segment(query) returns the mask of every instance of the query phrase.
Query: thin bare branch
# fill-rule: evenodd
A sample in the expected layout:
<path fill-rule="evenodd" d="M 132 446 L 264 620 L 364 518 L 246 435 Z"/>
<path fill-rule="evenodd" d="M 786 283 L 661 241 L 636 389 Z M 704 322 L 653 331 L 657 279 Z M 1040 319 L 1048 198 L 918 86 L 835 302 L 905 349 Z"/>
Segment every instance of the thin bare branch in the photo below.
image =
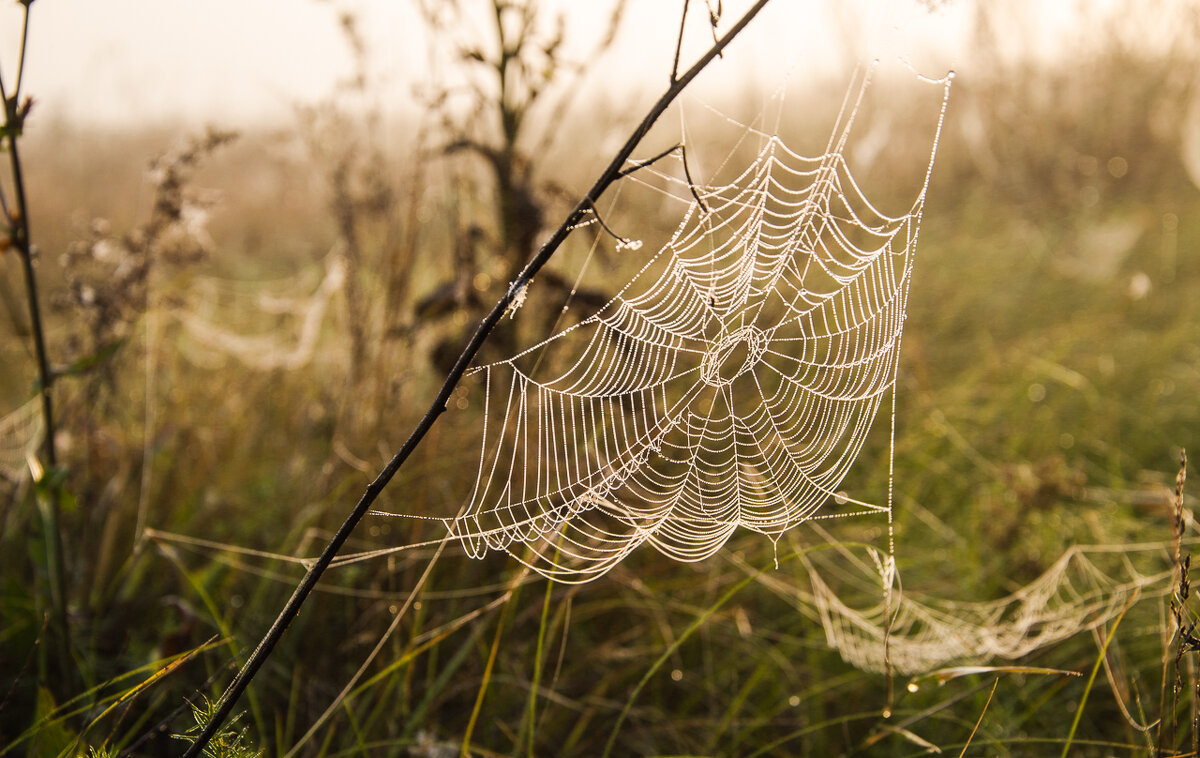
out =
<path fill-rule="evenodd" d="M 687 159 L 686 146 L 681 144 L 679 147 L 685 177 L 688 183 L 689 189 L 697 203 L 705 214 L 709 213 L 709 209 L 697 191 L 695 182 L 692 178 L 689 168 Z"/>
<path fill-rule="evenodd" d="M 622 170 L 618 176 L 623 177 L 628 176 L 655 163 L 659 160 L 677 151 L 680 153 L 685 176 L 692 196 L 705 214 L 709 213 L 709 208 L 701 197 L 692 178 L 687 162 L 686 146 L 681 143 L 675 145 L 648 159 L 640 161 L 634 161 L 632 165 Z M 606 231 L 612 232 L 605 226 Z"/>
<path fill-rule="evenodd" d="M 606 223 L 603 219 L 594 203 L 590 205 L 589 211 L 601 228 L 619 243 L 618 250 L 622 246 L 628 246 L 633 244 L 632 240 L 618 234 L 610 227 Z"/>
<path fill-rule="evenodd" d="M 680 59 L 688 8 L 689 4 L 689 0 L 684 0 L 683 7 L 681 14 L 679 31 L 670 78 L 670 83 L 673 84 L 677 81 L 677 75 Z"/>
<path fill-rule="evenodd" d="M 630 166 L 622 170 L 618 176 L 621 178 L 628 176 L 642 169 L 650 166 L 667 156 L 677 151 L 682 145 L 676 144 L 648 159 L 636 161 L 632 161 Z"/>

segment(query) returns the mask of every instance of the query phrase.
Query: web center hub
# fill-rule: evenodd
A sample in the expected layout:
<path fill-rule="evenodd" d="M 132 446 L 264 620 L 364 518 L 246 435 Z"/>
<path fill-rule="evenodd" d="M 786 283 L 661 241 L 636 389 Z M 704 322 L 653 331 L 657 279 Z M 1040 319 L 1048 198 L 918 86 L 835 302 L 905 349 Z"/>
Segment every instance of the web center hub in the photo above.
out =
<path fill-rule="evenodd" d="M 752 324 L 743 326 L 721 337 L 704 356 L 701 365 L 701 378 L 706 384 L 719 387 L 729 385 L 739 377 L 754 368 L 761 358 L 766 348 L 767 342 L 766 336 L 762 330 Z"/>

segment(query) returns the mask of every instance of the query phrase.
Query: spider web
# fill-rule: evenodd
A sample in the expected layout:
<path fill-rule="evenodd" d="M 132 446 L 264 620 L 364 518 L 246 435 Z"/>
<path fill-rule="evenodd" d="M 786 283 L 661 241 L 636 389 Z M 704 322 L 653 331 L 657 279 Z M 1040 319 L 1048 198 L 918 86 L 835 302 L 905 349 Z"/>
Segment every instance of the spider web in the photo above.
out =
<path fill-rule="evenodd" d="M 209 368 L 220 368 L 230 358 L 255 371 L 301 368 L 313 361 L 323 325 L 332 299 L 344 286 L 347 266 L 344 259 L 335 249 L 326 256 L 323 276 L 314 284 L 312 272 L 271 282 L 243 281 L 197 276 L 190 286 L 185 307 L 168 310 L 183 326 L 185 338 L 179 344 L 182 353 L 195 364 Z"/>
<path fill-rule="evenodd" d="M 44 422 L 40 397 L 35 397 L 10 413 L 0 418 L 0 481 L 7 481 L 14 484 L 19 484 L 29 472 L 28 458 L 35 454 L 44 436 Z"/>
<path fill-rule="evenodd" d="M 872 204 L 856 180 L 843 154 L 870 78 L 869 71 L 848 94 L 824 153 L 810 158 L 791 150 L 777 135 L 750 131 L 761 143 L 753 160 L 728 183 L 694 188 L 695 196 L 674 233 L 612 300 L 584 320 L 517 355 L 476 369 L 484 394 L 483 434 L 473 491 L 460 516 L 443 523 L 473 558 L 502 549 L 546 576 L 565 582 L 587 581 L 605 573 L 643 543 L 679 561 L 701 561 L 720 549 L 739 526 L 774 539 L 806 519 L 889 512 L 891 507 L 852 499 L 838 491 L 895 379 L 915 245 L 951 79 L 932 82 L 943 87 L 936 129 L 918 197 L 904 213 L 890 216 Z M 822 505 L 834 497 L 847 510 L 817 515 Z"/>
<path fill-rule="evenodd" d="M 842 548 L 837 551 L 840 565 L 820 567 L 806 560 L 813 593 L 801 602 L 817 610 L 829 645 L 854 667 L 878 673 L 921 674 L 958 662 L 981 663 L 996 659 L 1013 661 L 1112 621 L 1136 595 L 1160 596 L 1170 594 L 1174 572 L 1154 557 L 1165 555 L 1170 546 L 1164 542 L 1140 545 L 1102 546 L 1071 546 L 1036 579 L 1002 598 L 990 601 L 965 602 L 936 598 L 919 598 L 901 590 L 894 563 L 872 551 L 870 565 Z M 852 595 L 876 596 L 877 602 L 855 608 L 847 598 Z M 836 590 L 826 577 L 835 574 L 844 575 Z"/>

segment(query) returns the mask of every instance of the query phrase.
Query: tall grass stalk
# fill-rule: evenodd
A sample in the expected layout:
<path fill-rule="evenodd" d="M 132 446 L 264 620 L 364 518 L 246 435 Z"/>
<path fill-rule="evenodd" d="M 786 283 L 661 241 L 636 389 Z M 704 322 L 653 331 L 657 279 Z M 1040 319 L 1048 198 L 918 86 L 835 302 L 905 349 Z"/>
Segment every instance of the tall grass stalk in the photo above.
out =
<path fill-rule="evenodd" d="M 1095 682 L 1097 675 L 1105 661 L 1108 649 L 1114 638 L 1122 620 L 1128 611 L 1140 597 L 1140 593 L 1134 592 L 1119 614 L 1115 617 L 1097 657 L 1075 711 L 1075 715 L 1063 746 L 1061 754 L 1062 758 L 1066 758 L 1077 731 L 1089 695 Z"/>
<path fill-rule="evenodd" d="M 309 740 L 334 711 L 349 699 L 356 692 L 355 687 L 367 669 L 394 633 L 424 587 L 443 552 L 448 540 L 444 538 L 439 542 L 436 550 L 427 563 L 423 572 L 413 589 L 409 593 L 403 605 L 396 611 L 388 628 L 362 664 L 330 705 L 298 742 L 287 754 L 290 757 Z M 410 657 L 405 655 L 397 664 L 408 661 Z M 373 681 L 363 684 L 363 689 L 370 685 Z M 413 651 L 412 656 L 418 654 Z"/>
<path fill-rule="evenodd" d="M 980 714 L 959 755 L 959 758 L 964 758 L 966 752 L 975 736 L 991 703 L 999 681 L 998 675 L 993 681 L 993 684 Z"/>
<path fill-rule="evenodd" d="M 17 749 L 36 739 L 39 735 L 55 726 L 60 726 L 87 715 L 94 714 L 80 732 L 72 749 L 76 748 L 87 732 L 100 723 L 108 714 L 121 705 L 131 705 L 135 699 L 179 669 L 182 665 L 195 656 L 222 644 L 219 639 L 212 638 L 197 647 L 167 658 L 156 660 L 95 685 L 64 701 L 33 723 L 9 743 L 0 747 L 0 758 L 15 753 Z M 140 676 L 149 674 L 146 678 L 126 689 L 118 690 L 114 688 Z"/>
<path fill-rule="evenodd" d="M 470 758 L 470 742 L 490 683 L 493 670 L 503 633 L 516 598 L 520 582 L 528 570 L 517 573 L 508 592 L 498 622 L 473 708 L 464 734 L 460 752 L 461 758 Z"/>
<path fill-rule="evenodd" d="M 5 118 L 2 133 L 7 139 L 15 206 L 10 208 L 0 191 L 0 200 L 8 230 L 8 242 L 16 251 L 22 266 L 39 376 L 38 391 L 41 396 L 45 438 L 43 448 L 45 464 L 40 476 L 36 476 L 38 509 L 42 524 L 49 602 L 49 622 L 50 644 L 43 648 L 54 662 L 53 668 L 42 665 L 42 676 L 53 689 L 61 694 L 69 691 L 75 679 L 66 609 L 65 565 L 60 521 L 61 509 L 59 488 L 61 484 L 55 445 L 55 426 L 51 391 L 54 378 L 47 352 L 34 263 L 35 251 L 30 231 L 29 210 L 20 156 L 19 139 L 33 102 L 28 96 L 23 104 L 20 99 L 26 53 L 32 0 L 22 0 L 23 10 L 21 38 L 16 81 L 10 96 L 0 71 L 0 98 L 3 102 Z"/>
<path fill-rule="evenodd" d="M 631 692 L 625 703 L 611 732 L 602 757 L 608 758 L 614 748 L 618 734 L 640 692 L 683 643 L 689 639 L 715 613 L 747 585 L 756 579 L 761 571 L 751 573 L 735 584 L 702 613 L 667 647 L 649 668 Z M 799 553 L 790 557 L 799 557 Z"/>
<path fill-rule="evenodd" d="M 1187 471 L 1187 449 L 1180 449 L 1179 468 L 1176 476 L 1172 511 L 1173 567 L 1176 574 L 1170 608 L 1173 625 L 1170 638 L 1165 641 L 1163 647 L 1163 657 L 1161 702 L 1165 708 L 1167 682 L 1171 680 L 1170 729 L 1170 749 L 1174 749 L 1178 739 L 1179 695 L 1182 689 L 1182 666 L 1185 652 L 1195 652 L 1200 649 L 1200 639 L 1194 634 L 1195 622 L 1185 623 L 1185 615 L 1190 615 L 1188 601 L 1191 591 L 1190 563 L 1192 555 L 1183 553 L 1183 542 L 1188 522 L 1184 509 L 1184 493 Z M 1192 691 L 1192 723 L 1194 752 L 1200 751 L 1200 714 L 1197 708 L 1196 692 Z M 1159 733 L 1160 753 L 1165 732 L 1160 716 Z M 1168 669 L 1174 674 L 1168 679 Z"/>
<path fill-rule="evenodd" d="M 537 727 L 537 695 L 541 684 L 544 650 L 549 617 L 549 611 L 554 583 L 547 579 L 539 622 L 537 638 L 535 649 L 534 672 L 530 688 L 526 713 L 526 719 L 522 731 L 527 732 L 528 738 L 526 746 L 528 758 L 534 758 L 534 752 Z"/>
<path fill-rule="evenodd" d="M 244 655 L 244 650 L 239 649 L 235 636 L 230 628 L 228 616 L 222 611 L 218 602 L 207 589 L 204 581 L 196 576 L 195 572 L 189 570 L 172 546 L 160 544 L 160 552 L 170 563 L 174 565 L 191 589 L 201 601 L 213 624 L 218 630 L 234 661 L 240 665 Z M 256 695 L 252 692 L 249 696 L 249 706 L 256 728 L 263 730 L 266 724 L 262 707 Z"/>

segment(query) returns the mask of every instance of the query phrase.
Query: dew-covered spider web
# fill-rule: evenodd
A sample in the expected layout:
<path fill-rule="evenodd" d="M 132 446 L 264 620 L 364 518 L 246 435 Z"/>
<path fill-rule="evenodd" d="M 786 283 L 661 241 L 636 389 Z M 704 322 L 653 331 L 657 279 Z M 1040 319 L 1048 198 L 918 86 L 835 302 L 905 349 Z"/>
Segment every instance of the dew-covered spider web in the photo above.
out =
<path fill-rule="evenodd" d="M 727 183 L 689 187 L 694 197 L 672 235 L 606 305 L 588 317 L 513 357 L 475 369 L 484 396 L 484 418 L 474 486 L 462 513 L 444 524 L 472 557 L 502 549 L 558 581 L 581 582 L 602 575 L 643 543 L 679 561 L 700 561 L 716 553 L 739 527 L 774 539 L 807 519 L 875 513 L 890 517 L 890 504 L 855 499 L 838 491 L 895 381 L 910 278 L 925 198 L 951 78 L 929 82 L 942 92 L 924 171 L 910 207 L 892 216 L 873 204 L 846 161 L 845 150 L 871 76 L 849 91 L 824 152 L 810 157 L 791 150 L 776 133 L 748 130 L 759 145 L 753 159 Z M 823 504 L 836 497 L 841 506 L 836 514 L 819 513 Z"/>
<path fill-rule="evenodd" d="M 44 421 L 40 397 L 35 397 L 16 409 L 0 418 L 0 482 L 20 483 L 29 472 L 29 457 L 35 455 L 44 437 Z"/>
<path fill-rule="evenodd" d="M 346 262 L 336 249 L 326 256 L 322 271 L 312 270 L 274 281 L 246 281 L 199 275 L 192 281 L 184 304 L 167 312 L 183 325 L 183 335 L 178 344 L 181 351 L 191 362 L 204 367 L 219 368 L 232 359 L 253 370 L 266 371 L 281 369 L 295 370 L 313 361 L 332 298 L 345 286 Z"/>
<path fill-rule="evenodd" d="M 666 182 L 687 207 L 664 244 L 645 250 L 622 239 L 622 255 L 638 260 L 637 271 L 598 309 L 512 357 L 474 368 L 470 396 L 483 413 L 472 468 L 462 469 L 466 498 L 458 516 L 374 511 L 381 515 L 432 521 L 445 528 L 444 538 L 340 556 L 333 567 L 424 546 L 457 542 L 474 558 L 502 551 L 554 581 L 577 584 L 602 576 L 643 544 L 679 562 L 713 557 L 739 528 L 778 541 L 802 523 L 836 548 L 802 559 L 808 581 L 746 565 L 758 579 L 822 626 L 828 642 L 848 663 L 866 670 L 921 674 L 948 664 L 1012 660 L 1112 620 L 1133 596 L 1169 593 L 1171 572 L 1161 570 L 1162 544 L 1135 549 L 1072 548 L 1035 580 L 994 601 L 970 602 L 920 598 L 902 588 L 893 544 L 865 550 L 838 543 L 822 529 L 832 519 L 873 515 L 892 526 L 891 471 L 881 503 L 851 495 L 844 481 L 874 425 L 885 436 L 889 412 L 894 430 L 894 390 L 918 234 L 950 87 L 950 78 L 920 81 L 941 95 L 931 116 L 927 160 L 906 196 L 916 198 L 898 213 L 883 210 L 858 181 L 846 152 L 870 80 L 869 75 L 847 95 L 824 150 L 812 157 L 791 149 L 775 128 L 739 125 L 754 155 L 741 164 L 724 166 L 728 180 L 693 184 L 686 170 L 647 169 L 634 174 Z M 279 556 L 154 531 L 156 539 L 311 565 L 311 559 Z M 338 286 L 333 264 L 322 283 L 298 287 L 316 298 Z M 269 311 L 272 300 L 255 297 L 253 310 Z M 383 638 L 396 630 L 401 610 Z"/>
<path fill-rule="evenodd" d="M 1036 578 L 1000 599 L 976 602 L 935 598 L 920 598 L 899 590 L 895 563 L 873 551 L 867 561 L 842 548 L 836 553 L 839 566 L 806 564 L 813 592 L 801 599 L 806 607 L 816 608 L 828 643 L 848 663 L 865 671 L 921 674 L 956 663 L 979 664 L 994 660 L 1013 661 L 1111 621 L 1137 594 L 1169 594 L 1175 575 L 1166 560 L 1152 560 L 1165 557 L 1167 545 L 1158 543 L 1142 545 L 1100 546 L 1071 546 Z M 851 598 L 867 600 L 862 605 Z"/>

